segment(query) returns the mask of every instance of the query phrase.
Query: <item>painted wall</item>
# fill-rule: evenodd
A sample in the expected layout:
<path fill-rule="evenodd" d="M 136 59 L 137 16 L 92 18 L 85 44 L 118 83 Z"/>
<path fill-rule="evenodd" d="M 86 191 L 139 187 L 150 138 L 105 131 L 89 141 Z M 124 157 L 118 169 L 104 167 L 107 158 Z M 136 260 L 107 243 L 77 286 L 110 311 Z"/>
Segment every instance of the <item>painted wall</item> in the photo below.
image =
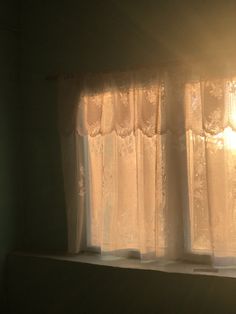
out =
<path fill-rule="evenodd" d="M 20 191 L 18 183 L 20 159 L 21 157 L 19 147 L 20 122 L 19 119 L 20 115 L 19 96 L 19 34 L 13 30 L 19 27 L 19 10 L 18 1 L 11 0 L 9 1 L 1 1 L 0 6 L 0 312 L 5 314 L 6 292 L 6 255 L 20 244 L 21 221 L 18 198 Z"/>
<path fill-rule="evenodd" d="M 130 269 L 89 264 L 70 261 L 56 260 L 40 257 L 13 255 L 9 259 L 9 284 L 10 314 L 17 314 L 98 314 L 195 314 L 235 314 L 236 302 L 235 294 L 236 286 L 236 279 L 212 276 L 174 273 L 168 273 L 152 270 Z"/>

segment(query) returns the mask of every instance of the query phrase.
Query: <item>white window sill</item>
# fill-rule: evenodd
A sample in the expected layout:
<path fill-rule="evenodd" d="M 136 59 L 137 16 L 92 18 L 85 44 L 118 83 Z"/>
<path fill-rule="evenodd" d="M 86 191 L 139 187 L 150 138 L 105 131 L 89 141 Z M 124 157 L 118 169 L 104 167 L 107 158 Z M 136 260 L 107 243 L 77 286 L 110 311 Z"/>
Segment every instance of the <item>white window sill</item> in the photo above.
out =
<path fill-rule="evenodd" d="M 213 268 L 208 265 L 197 264 L 187 263 L 179 261 L 178 262 L 172 261 L 168 262 L 148 261 L 141 261 L 137 259 L 130 259 L 122 257 L 110 256 L 102 256 L 98 254 L 90 253 L 82 253 L 78 255 L 69 256 L 71 255 L 49 254 L 26 253 L 24 252 L 14 252 L 14 254 L 18 255 L 35 257 L 53 259 L 57 260 L 75 262 L 91 264 L 113 267 L 133 269 L 153 270 L 171 273 L 180 273 L 196 275 L 200 274 L 203 275 L 216 276 L 225 277 L 236 278 L 236 266 L 225 267 L 219 267 Z"/>

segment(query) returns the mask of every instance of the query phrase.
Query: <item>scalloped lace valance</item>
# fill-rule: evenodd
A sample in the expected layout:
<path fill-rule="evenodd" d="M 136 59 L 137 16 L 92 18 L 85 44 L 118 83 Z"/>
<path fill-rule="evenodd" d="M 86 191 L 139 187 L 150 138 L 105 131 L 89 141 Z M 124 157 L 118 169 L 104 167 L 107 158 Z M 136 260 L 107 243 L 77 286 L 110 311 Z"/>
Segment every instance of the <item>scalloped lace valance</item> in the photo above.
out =
<path fill-rule="evenodd" d="M 95 136 L 99 134 L 108 134 L 114 131 L 121 137 L 129 135 L 139 129 L 146 135 L 150 137 L 156 134 L 164 134 L 167 130 L 179 133 L 189 129 L 199 134 L 208 133 L 214 135 L 220 133 L 227 127 L 236 128 L 236 110 L 235 106 L 236 92 L 236 77 L 212 79 L 187 79 L 183 72 L 173 74 L 167 73 L 162 74 L 152 71 L 141 71 L 116 74 L 92 75 L 82 79 L 61 79 L 59 91 L 60 117 L 60 129 L 62 134 L 69 134 L 76 131 L 81 135 Z"/>
<path fill-rule="evenodd" d="M 134 72 L 94 75 L 87 76 L 82 79 L 59 79 L 59 116 L 68 228 L 68 251 L 72 253 L 95 248 L 105 253 L 137 252 L 142 257 L 176 259 L 195 258 L 199 261 L 205 261 L 204 256 L 214 264 L 236 264 L 236 76 L 217 76 L 206 78 L 191 75 L 182 69 L 166 71 L 145 70 Z"/>

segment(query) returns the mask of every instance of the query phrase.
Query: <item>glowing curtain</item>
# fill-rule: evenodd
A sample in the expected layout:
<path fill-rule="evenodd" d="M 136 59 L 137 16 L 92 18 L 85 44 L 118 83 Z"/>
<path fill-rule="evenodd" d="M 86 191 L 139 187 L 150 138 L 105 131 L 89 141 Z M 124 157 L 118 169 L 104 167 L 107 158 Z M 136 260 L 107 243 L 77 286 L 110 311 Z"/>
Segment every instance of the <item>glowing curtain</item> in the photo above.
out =
<path fill-rule="evenodd" d="M 236 254 L 236 136 L 233 130 L 236 126 L 236 82 L 232 77 L 203 79 L 195 78 L 181 70 L 163 72 L 143 70 L 138 72 L 91 75 L 83 79 L 61 79 L 59 83 L 59 107 L 65 189 L 67 205 L 69 252 L 76 253 L 85 248 L 97 249 L 104 253 L 123 254 L 137 254 L 144 258 L 188 258 L 193 259 L 209 256 L 214 263 L 232 263 Z"/>

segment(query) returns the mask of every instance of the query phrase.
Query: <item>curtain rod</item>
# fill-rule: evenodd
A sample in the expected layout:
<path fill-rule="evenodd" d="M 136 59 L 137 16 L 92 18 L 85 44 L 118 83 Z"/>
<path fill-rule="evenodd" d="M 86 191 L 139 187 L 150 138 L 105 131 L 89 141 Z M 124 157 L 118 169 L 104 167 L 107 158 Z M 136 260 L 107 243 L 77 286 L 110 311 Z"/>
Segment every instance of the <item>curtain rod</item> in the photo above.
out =
<path fill-rule="evenodd" d="M 139 70 L 144 69 L 153 69 L 163 68 L 171 66 L 203 66 L 209 68 L 216 68 L 216 69 L 221 67 L 229 69 L 234 65 L 236 65 L 236 58 L 226 57 L 220 59 L 216 57 L 205 57 L 197 59 L 175 59 L 147 65 L 138 65 L 131 67 L 126 67 L 119 69 L 98 71 L 94 70 L 88 71 L 83 71 L 71 73 L 65 72 L 60 72 L 52 74 L 46 76 L 45 79 L 50 81 L 54 81 L 61 77 L 70 79 L 71 78 L 79 77 L 83 77 L 88 74 L 107 74 L 117 72 L 123 72 Z"/>

